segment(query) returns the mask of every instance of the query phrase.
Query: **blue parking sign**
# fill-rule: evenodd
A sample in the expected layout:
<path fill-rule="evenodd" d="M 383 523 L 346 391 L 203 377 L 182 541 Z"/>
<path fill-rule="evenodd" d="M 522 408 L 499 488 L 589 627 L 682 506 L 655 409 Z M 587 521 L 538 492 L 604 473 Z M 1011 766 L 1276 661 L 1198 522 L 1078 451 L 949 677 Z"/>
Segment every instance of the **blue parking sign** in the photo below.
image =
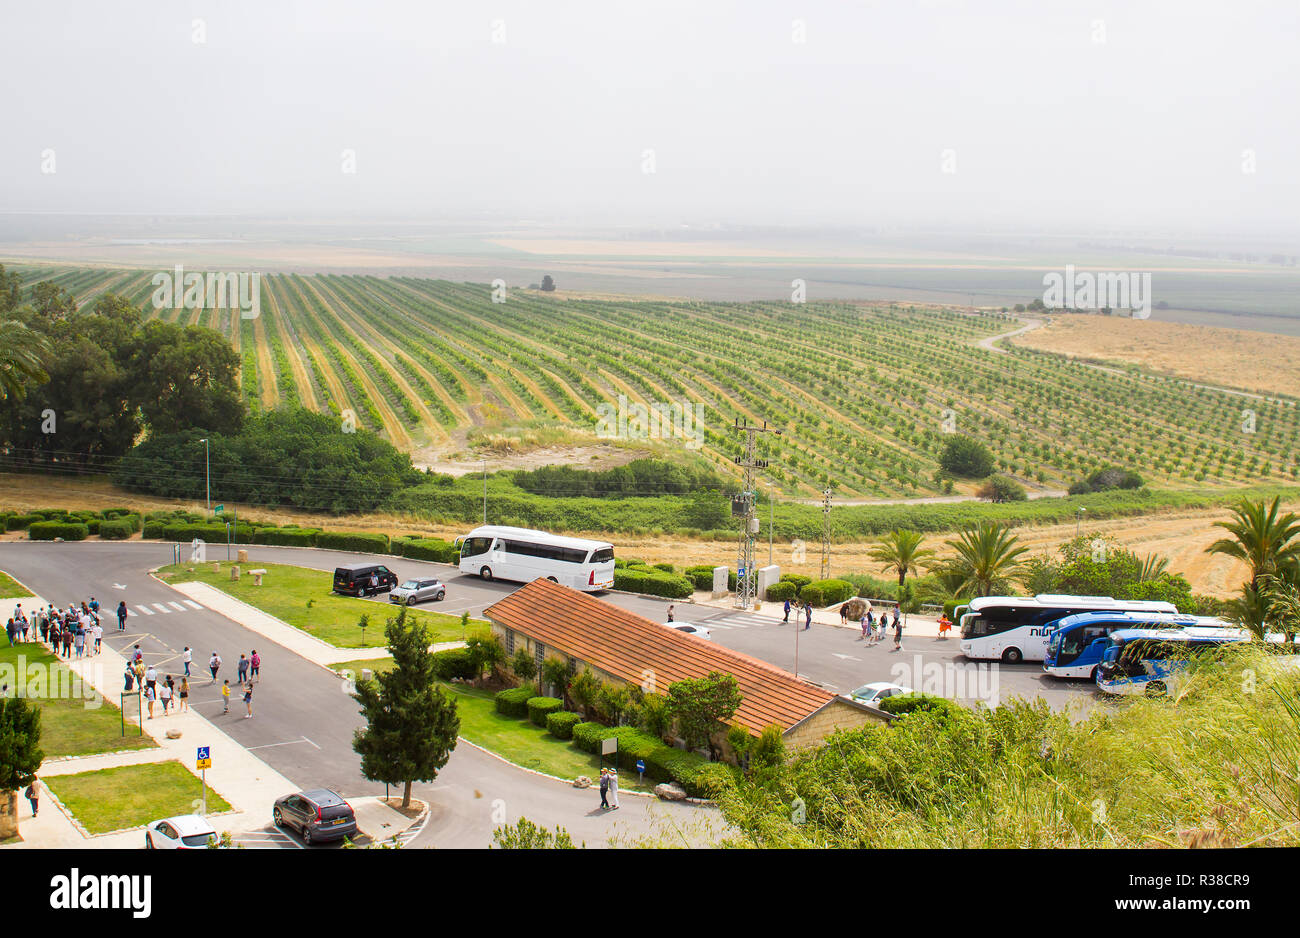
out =
<path fill-rule="evenodd" d="M 211 768 L 210 747 L 207 746 L 197 747 L 196 768 L 201 769 Z"/>

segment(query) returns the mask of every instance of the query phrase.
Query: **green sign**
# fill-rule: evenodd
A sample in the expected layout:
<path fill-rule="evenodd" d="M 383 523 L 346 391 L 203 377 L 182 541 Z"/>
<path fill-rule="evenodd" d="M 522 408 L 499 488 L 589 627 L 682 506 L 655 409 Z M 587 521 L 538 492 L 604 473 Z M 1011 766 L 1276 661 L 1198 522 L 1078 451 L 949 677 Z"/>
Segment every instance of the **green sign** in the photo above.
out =
<path fill-rule="evenodd" d="M 219 514 L 223 512 L 224 508 L 224 504 L 220 504 L 215 506 L 213 510 L 215 514 Z"/>

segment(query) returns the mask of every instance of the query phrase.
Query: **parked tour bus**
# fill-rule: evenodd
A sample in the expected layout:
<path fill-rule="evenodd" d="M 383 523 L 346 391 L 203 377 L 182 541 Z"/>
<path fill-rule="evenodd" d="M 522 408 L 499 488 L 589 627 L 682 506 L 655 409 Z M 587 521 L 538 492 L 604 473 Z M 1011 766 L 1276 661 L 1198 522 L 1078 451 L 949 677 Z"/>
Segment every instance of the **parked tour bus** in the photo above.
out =
<path fill-rule="evenodd" d="M 1049 636 L 1043 667 L 1044 672 L 1054 677 L 1093 679 L 1100 663 L 1110 634 L 1119 629 L 1149 628 L 1180 629 L 1190 627 L 1232 629 L 1237 627 L 1218 618 L 1178 614 L 1159 614 L 1124 611 L 1120 612 L 1089 612 L 1064 617 L 1051 624 L 1053 630 Z"/>
<path fill-rule="evenodd" d="M 1111 597 L 1055 594 L 1041 594 L 1031 597 L 988 596 L 975 599 L 966 606 L 959 606 L 955 611 L 961 630 L 960 650 L 967 658 L 999 660 L 1011 664 L 1027 661 L 1041 661 L 1045 658 L 1047 640 L 1053 630 L 1055 621 L 1074 614 L 1097 611 L 1129 611 L 1153 614 L 1176 614 L 1178 610 L 1172 603 L 1160 601 L 1117 600 Z"/>
<path fill-rule="evenodd" d="M 1182 629 L 1142 628 L 1116 630 L 1110 634 L 1095 679 L 1098 688 L 1106 694 L 1160 696 L 1176 692 L 1191 662 L 1197 658 L 1226 646 L 1249 641 L 1252 635 L 1246 630 L 1190 626 Z"/>
<path fill-rule="evenodd" d="M 614 556 L 612 543 L 554 535 L 541 531 L 514 527 L 489 525 L 476 528 L 461 538 L 459 568 L 462 573 L 475 574 L 486 580 L 497 579 L 526 582 L 542 578 L 583 591 L 593 591 L 612 588 L 614 579 Z"/>

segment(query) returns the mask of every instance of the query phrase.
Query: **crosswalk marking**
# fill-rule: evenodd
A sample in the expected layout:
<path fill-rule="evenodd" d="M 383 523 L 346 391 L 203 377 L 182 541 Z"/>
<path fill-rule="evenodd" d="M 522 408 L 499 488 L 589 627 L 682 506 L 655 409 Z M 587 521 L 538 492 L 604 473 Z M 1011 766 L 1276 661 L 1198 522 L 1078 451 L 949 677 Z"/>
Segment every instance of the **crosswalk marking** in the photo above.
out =
<path fill-rule="evenodd" d="M 177 602 L 173 601 L 169 601 L 168 604 L 173 607 L 178 611 L 182 612 L 186 611 L 184 606 Z"/>
<path fill-rule="evenodd" d="M 168 608 L 162 603 L 153 603 L 152 606 L 160 612 L 165 613 L 170 613 L 172 610 Z"/>
<path fill-rule="evenodd" d="M 187 599 L 183 601 L 189 606 L 194 609 L 202 609 L 203 607 L 198 603 L 192 600 Z"/>
<path fill-rule="evenodd" d="M 151 616 L 155 614 L 154 611 L 143 605 L 137 605 L 136 609 L 143 614 Z"/>

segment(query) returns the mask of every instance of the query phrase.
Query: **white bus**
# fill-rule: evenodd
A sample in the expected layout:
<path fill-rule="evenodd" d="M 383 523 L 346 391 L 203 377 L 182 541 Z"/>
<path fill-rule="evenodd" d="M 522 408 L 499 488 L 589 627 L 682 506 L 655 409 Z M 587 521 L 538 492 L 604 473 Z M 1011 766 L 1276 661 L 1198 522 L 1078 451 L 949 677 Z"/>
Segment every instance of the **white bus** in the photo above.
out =
<path fill-rule="evenodd" d="M 961 630 L 960 650 L 967 658 L 999 660 L 1011 664 L 1027 661 L 1041 662 L 1045 658 L 1048 640 L 1058 619 L 1085 612 L 1106 611 L 1177 614 L 1178 610 L 1172 603 L 1160 601 L 1117 600 L 1111 597 L 1040 594 L 1032 597 L 981 597 L 955 610 Z"/>
<path fill-rule="evenodd" d="M 461 545 L 459 567 L 462 573 L 477 575 L 486 580 L 497 579 L 526 582 L 542 578 L 582 591 L 593 591 L 612 588 L 614 580 L 614 556 L 612 543 L 554 535 L 542 531 L 506 526 L 487 525 L 476 528 L 457 540 Z"/>

